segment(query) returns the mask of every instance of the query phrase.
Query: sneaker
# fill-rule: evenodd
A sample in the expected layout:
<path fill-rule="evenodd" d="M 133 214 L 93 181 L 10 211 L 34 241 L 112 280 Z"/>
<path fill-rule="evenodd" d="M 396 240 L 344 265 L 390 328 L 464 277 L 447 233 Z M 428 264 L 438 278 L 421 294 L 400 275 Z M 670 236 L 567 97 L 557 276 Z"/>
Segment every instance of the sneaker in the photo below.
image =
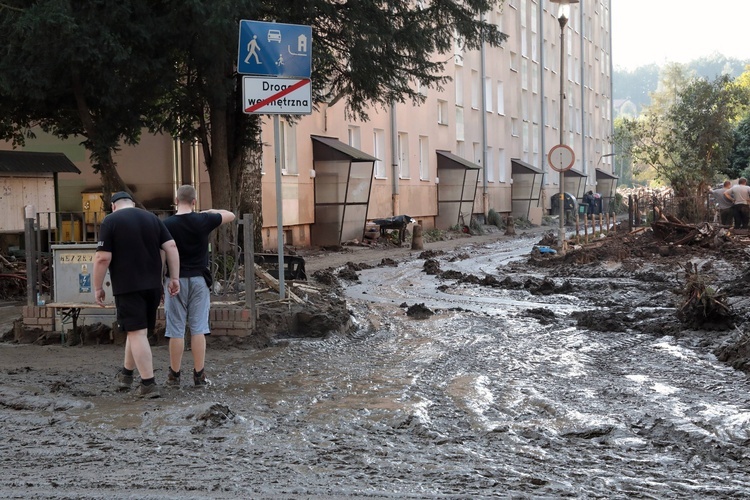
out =
<path fill-rule="evenodd" d="M 161 396 L 158 386 L 155 384 L 147 385 L 139 384 L 138 388 L 134 392 L 135 396 L 139 398 L 149 399 L 158 398 Z"/>
<path fill-rule="evenodd" d="M 202 388 L 211 385 L 211 383 L 206 377 L 204 372 L 199 376 L 194 372 L 193 374 L 194 384 L 196 388 Z"/>
<path fill-rule="evenodd" d="M 115 386 L 118 391 L 124 391 L 129 390 L 133 382 L 133 376 L 124 374 L 121 370 L 116 374 Z"/>
<path fill-rule="evenodd" d="M 175 376 L 171 373 L 170 369 L 165 385 L 166 387 L 175 389 L 179 389 L 180 385 L 180 376 Z"/>

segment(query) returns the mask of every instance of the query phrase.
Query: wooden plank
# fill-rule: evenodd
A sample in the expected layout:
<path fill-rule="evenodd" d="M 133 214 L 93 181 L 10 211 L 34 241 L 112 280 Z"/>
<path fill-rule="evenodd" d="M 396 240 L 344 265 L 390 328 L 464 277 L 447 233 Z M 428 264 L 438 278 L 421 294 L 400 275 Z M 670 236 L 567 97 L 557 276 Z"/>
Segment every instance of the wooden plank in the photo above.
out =
<path fill-rule="evenodd" d="M 259 265 L 254 263 L 255 275 L 257 276 L 269 286 L 278 292 L 279 290 L 279 284 L 278 280 L 262 269 Z M 295 294 L 287 287 L 286 292 L 290 299 L 298 303 L 304 303 L 304 300 L 303 300 Z"/>

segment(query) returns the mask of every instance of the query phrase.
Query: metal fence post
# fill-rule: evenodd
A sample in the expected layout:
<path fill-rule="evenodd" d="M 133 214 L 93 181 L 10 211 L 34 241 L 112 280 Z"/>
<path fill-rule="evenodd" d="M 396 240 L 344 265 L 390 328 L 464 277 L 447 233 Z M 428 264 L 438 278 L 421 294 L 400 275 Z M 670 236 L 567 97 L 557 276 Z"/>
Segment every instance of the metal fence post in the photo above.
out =
<path fill-rule="evenodd" d="M 32 306 L 36 305 L 36 264 L 34 244 L 34 218 L 26 217 L 24 224 L 25 248 L 26 270 L 27 300 L 27 305 Z"/>
<path fill-rule="evenodd" d="M 256 326 L 255 286 L 254 257 L 254 243 L 253 245 L 254 222 L 252 214 L 245 214 L 242 216 L 243 228 L 244 263 L 245 273 L 245 306 L 250 310 L 252 330 L 255 330 Z"/>

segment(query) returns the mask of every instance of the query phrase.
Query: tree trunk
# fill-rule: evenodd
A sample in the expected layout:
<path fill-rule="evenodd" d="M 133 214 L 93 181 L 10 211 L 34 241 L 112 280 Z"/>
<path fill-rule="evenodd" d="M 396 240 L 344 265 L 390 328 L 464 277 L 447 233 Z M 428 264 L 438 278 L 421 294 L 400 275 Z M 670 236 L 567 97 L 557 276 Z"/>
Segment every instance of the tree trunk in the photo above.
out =
<path fill-rule="evenodd" d="M 257 252 L 263 252 L 262 226 L 263 226 L 262 207 L 262 174 L 261 170 L 262 160 L 262 146 L 258 140 L 258 146 L 247 151 L 247 160 L 243 169 L 239 205 L 239 209 L 241 213 L 251 213 L 254 217 L 254 230 L 253 234 L 254 250 Z"/>
<path fill-rule="evenodd" d="M 139 207 L 143 208 L 143 205 L 137 199 L 126 185 L 117 171 L 116 164 L 112 158 L 111 151 L 102 157 L 98 166 L 102 185 L 102 197 L 104 202 L 104 206 L 108 208 L 110 205 L 110 200 L 112 193 L 119 191 L 125 191 L 131 194 Z"/>
<path fill-rule="evenodd" d="M 204 151 L 207 156 L 207 164 L 211 186 L 212 208 L 220 208 L 233 211 L 237 208 L 232 202 L 234 198 L 233 193 L 238 188 L 232 185 L 230 173 L 228 146 L 228 134 L 225 109 L 212 106 L 211 117 L 211 150 L 210 155 Z"/>

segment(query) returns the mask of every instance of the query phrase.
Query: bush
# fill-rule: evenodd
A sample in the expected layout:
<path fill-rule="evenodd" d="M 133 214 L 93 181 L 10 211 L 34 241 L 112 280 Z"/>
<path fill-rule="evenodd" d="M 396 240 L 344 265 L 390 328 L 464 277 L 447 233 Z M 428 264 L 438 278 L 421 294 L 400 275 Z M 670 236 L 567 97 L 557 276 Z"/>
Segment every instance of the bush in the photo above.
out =
<path fill-rule="evenodd" d="M 494 225 L 499 228 L 503 229 L 505 225 L 503 219 L 500 214 L 493 209 L 489 209 L 488 213 L 487 220 L 488 225 Z"/>

